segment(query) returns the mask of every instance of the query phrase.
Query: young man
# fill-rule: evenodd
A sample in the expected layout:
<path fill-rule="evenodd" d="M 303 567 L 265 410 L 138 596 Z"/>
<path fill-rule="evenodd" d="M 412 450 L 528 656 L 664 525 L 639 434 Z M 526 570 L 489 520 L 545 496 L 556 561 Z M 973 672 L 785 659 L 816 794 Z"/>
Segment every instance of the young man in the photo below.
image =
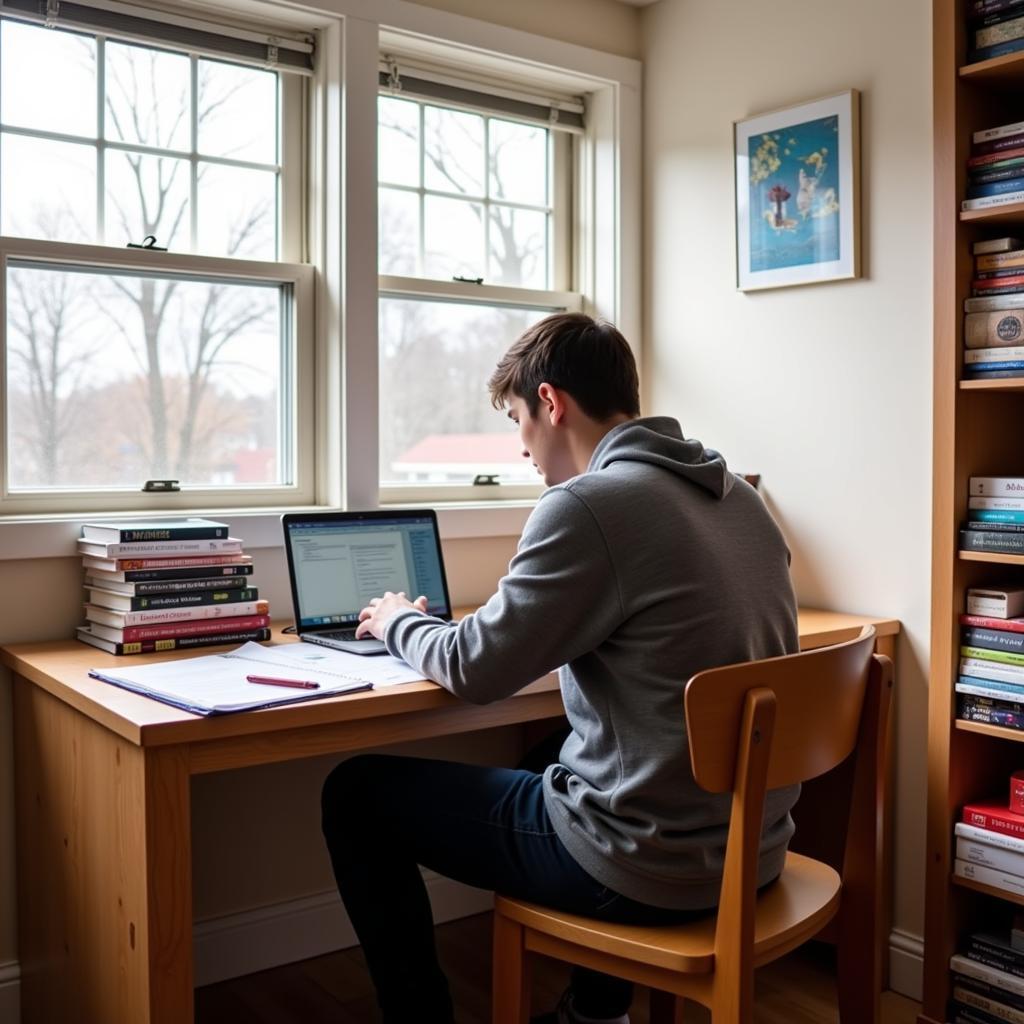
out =
<path fill-rule="evenodd" d="M 424 600 L 388 593 L 362 611 L 360 632 L 384 639 L 390 650 L 460 697 L 479 704 L 501 699 L 557 668 L 570 731 L 554 762 L 539 772 L 370 755 L 343 761 L 328 778 L 323 793 L 323 826 L 341 895 L 361 941 L 387 1024 L 451 1024 L 454 1018 L 447 984 L 435 957 L 431 911 L 418 865 L 472 885 L 602 919 L 647 924 L 675 921 L 717 904 L 730 799 L 699 790 L 689 768 L 682 696 L 687 678 L 708 667 L 780 655 L 797 650 L 796 612 L 784 539 L 756 492 L 728 471 L 721 455 L 684 436 L 671 418 L 640 418 L 636 367 L 629 347 L 617 329 L 580 314 L 556 314 L 530 328 L 503 357 L 489 383 L 493 402 L 517 424 L 524 450 L 548 485 L 526 524 L 517 553 L 495 595 L 475 614 L 452 626 L 425 615 Z M 593 972 L 575 970 L 571 988 L 550 1022 L 628 1021 L 631 985 Z M 759 881 L 765 885 L 779 874 L 791 832 L 795 788 L 768 794 Z"/>

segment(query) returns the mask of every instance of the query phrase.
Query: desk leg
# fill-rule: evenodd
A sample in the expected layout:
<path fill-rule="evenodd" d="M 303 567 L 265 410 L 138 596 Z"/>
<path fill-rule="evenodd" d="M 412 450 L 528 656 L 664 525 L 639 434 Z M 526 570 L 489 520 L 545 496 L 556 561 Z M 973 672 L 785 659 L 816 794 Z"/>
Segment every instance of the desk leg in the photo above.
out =
<path fill-rule="evenodd" d="M 191 859 L 187 752 L 173 748 L 145 752 L 23 679 L 14 680 L 19 950 L 23 1024 L 75 1021 L 84 1024 L 188 1024 L 193 1018 L 191 943 Z"/>

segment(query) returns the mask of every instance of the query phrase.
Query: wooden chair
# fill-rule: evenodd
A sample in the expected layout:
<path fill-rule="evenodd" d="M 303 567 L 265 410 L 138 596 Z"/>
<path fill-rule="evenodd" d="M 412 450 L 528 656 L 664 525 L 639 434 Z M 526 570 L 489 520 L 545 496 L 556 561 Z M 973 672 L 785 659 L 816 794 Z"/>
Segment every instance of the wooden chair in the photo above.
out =
<path fill-rule="evenodd" d="M 651 988 L 651 1021 L 682 1024 L 685 998 L 710 1007 L 713 1024 L 752 1024 L 754 971 L 815 936 L 833 918 L 837 926 L 839 1011 L 842 1024 L 878 1024 L 882 962 L 875 936 L 883 898 L 875 881 L 881 841 L 885 741 L 891 700 L 892 666 L 888 658 L 872 654 L 875 629 L 867 626 L 856 640 L 803 653 L 703 671 L 687 682 L 684 701 L 692 769 L 699 786 L 712 793 L 733 793 L 719 909 L 691 923 L 662 927 L 622 926 L 565 913 L 497 895 L 494 918 L 493 1024 L 526 1024 L 529 1010 L 528 955 L 544 955 L 631 980 Z M 842 878 L 828 864 L 789 852 L 782 875 L 759 894 L 756 889 L 758 851 L 766 790 L 801 782 L 825 773 L 856 752 Z"/>

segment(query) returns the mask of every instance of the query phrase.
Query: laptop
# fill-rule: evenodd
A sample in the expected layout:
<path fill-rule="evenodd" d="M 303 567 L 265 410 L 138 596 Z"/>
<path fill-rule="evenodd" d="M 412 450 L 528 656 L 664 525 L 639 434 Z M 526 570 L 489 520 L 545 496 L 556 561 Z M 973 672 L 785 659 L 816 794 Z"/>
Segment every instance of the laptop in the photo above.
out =
<path fill-rule="evenodd" d="M 449 622 L 452 616 L 436 516 L 434 510 L 391 510 L 387 511 L 286 513 L 282 518 L 296 629 L 300 640 L 360 654 L 386 654 L 385 644 L 374 638 L 355 640 L 359 611 L 386 591 L 404 592 L 411 601 L 422 594 L 428 598 L 428 613 Z"/>

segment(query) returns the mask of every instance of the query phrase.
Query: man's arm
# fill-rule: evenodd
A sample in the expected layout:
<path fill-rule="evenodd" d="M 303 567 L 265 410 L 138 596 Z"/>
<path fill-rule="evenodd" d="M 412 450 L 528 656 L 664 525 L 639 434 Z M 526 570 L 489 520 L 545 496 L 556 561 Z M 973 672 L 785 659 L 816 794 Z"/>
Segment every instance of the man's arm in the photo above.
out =
<path fill-rule="evenodd" d="M 454 626 L 397 603 L 386 624 L 383 636 L 390 650 L 458 696 L 475 703 L 487 703 L 509 696 L 534 680 L 587 653 L 603 642 L 622 620 L 624 612 L 606 541 L 589 507 L 571 490 L 556 488 L 544 493 L 527 523 L 517 553 L 493 597 L 480 610 Z"/>

